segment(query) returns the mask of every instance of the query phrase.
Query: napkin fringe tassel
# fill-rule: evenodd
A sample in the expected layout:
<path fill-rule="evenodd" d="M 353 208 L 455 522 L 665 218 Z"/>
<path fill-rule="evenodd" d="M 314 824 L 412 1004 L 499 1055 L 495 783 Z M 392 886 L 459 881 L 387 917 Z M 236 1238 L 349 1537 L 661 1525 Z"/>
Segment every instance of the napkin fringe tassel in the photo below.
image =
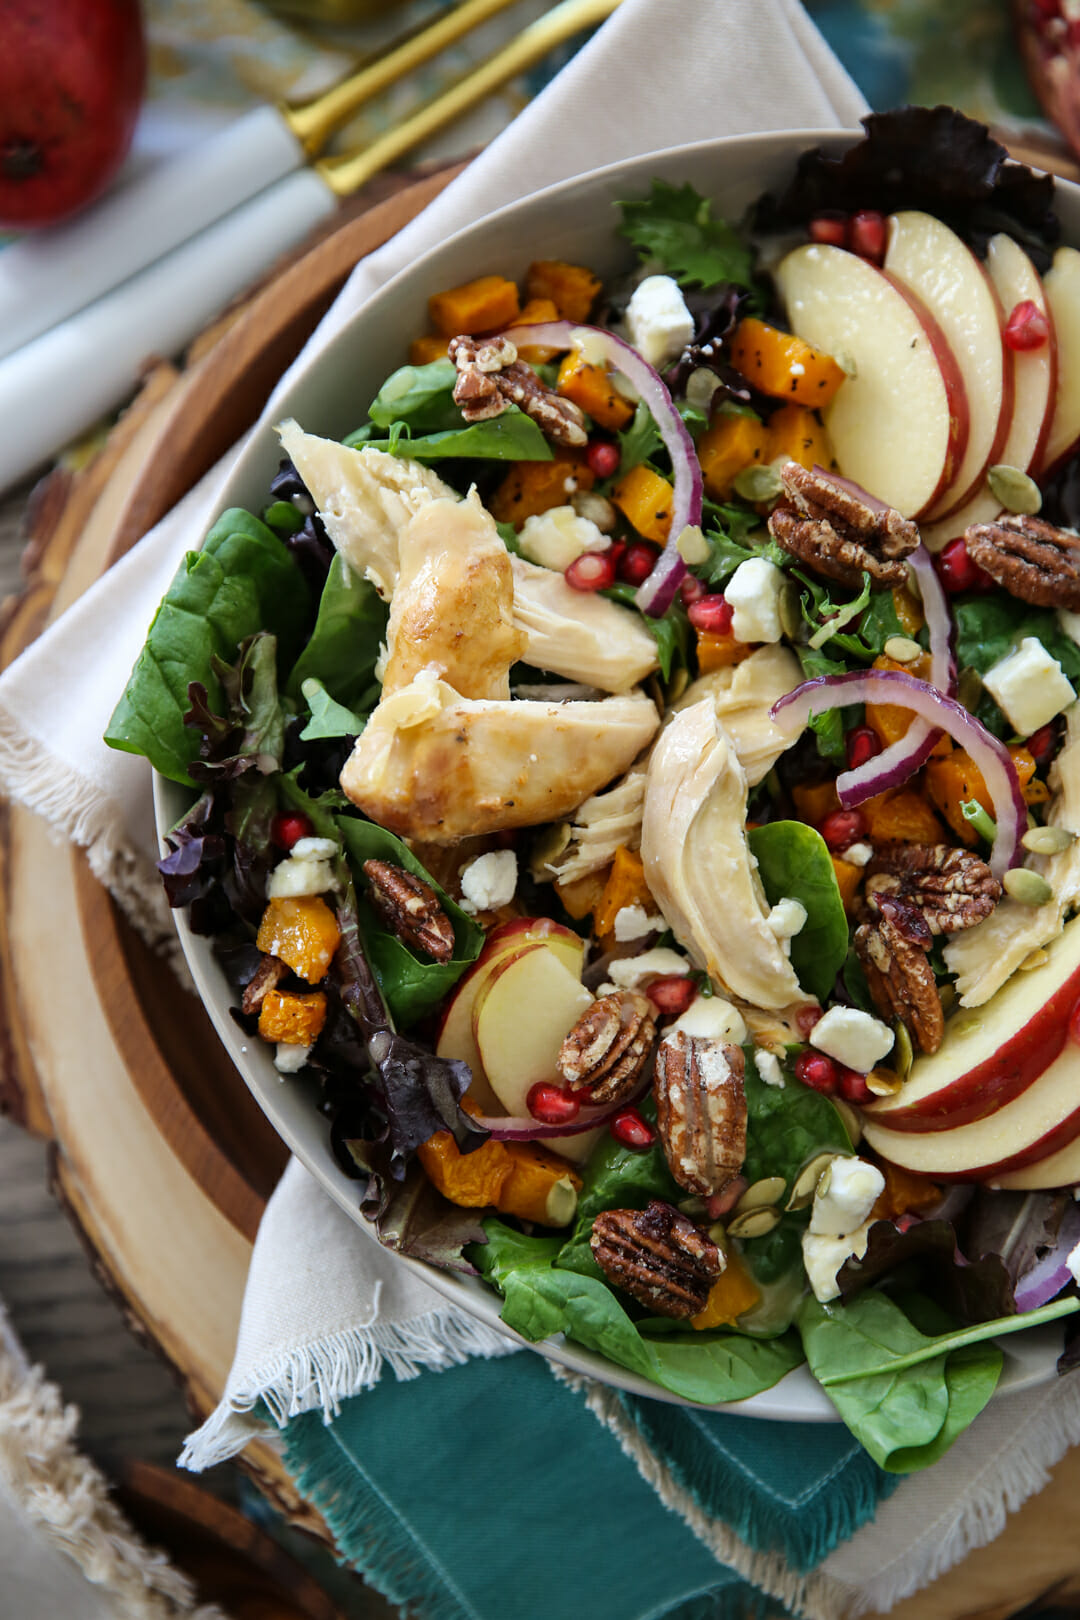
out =
<path fill-rule="evenodd" d="M 261 1402 L 278 1428 L 284 1429 L 291 1419 L 317 1410 L 328 1425 L 348 1397 L 375 1387 L 387 1365 L 399 1381 L 411 1380 L 425 1371 L 440 1371 L 466 1362 L 473 1357 L 491 1358 L 520 1350 L 519 1344 L 458 1311 L 449 1308 L 401 1322 L 378 1322 L 341 1331 L 280 1356 L 256 1370 L 247 1389 L 229 1392 L 204 1424 L 187 1439 L 177 1463 L 196 1473 L 238 1454 L 260 1430 L 254 1411 Z"/>

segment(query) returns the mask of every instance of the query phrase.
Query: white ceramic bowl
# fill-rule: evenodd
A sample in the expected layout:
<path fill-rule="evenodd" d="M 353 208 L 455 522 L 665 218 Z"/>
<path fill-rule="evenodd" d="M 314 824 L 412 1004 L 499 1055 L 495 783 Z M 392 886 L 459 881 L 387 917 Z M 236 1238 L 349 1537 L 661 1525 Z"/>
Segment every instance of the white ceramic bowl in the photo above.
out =
<path fill-rule="evenodd" d="M 292 416 L 309 432 L 339 439 L 359 426 L 382 380 L 405 361 L 409 340 L 427 327 L 426 300 L 431 293 L 491 271 L 521 279 L 531 260 L 559 258 L 589 265 L 604 279 L 630 266 L 633 253 L 616 233 L 618 200 L 645 194 L 653 177 L 678 185 L 688 181 L 715 202 L 717 213 L 735 220 L 762 191 L 783 185 L 798 155 L 810 145 L 841 151 L 856 137 L 847 132 L 798 131 L 715 140 L 635 158 L 554 186 L 484 218 L 437 247 L 389 282 L 343 329 L 330 349 L 299 374 L 281 405 L 281 418 Z M 176 913 L 180 939 L 197 988 L 236 1067 L 283 1140 L 372 1242 L 370 1226 L 359 1213 L 357 1183 L 341 1172 L 330 1150 L 326 1120 L 315 1108 L 316 1086 L 279 1077 L 267 1046 L 245 1037 L 228 1012 L 234 997 L 206 939 L 192 934 L 184 913 Z M 744 1415 L 802 1421 L 836 1421 L 834 1406 L 804 1366 L 788 1374 L 777 1386 L 729 1409 Z M 1054 1326 L 1004 1338 L 1005 1366 L 998 1395 L 1052 1379 L 1061 1335 Z M 276 435 L 268 428 L 255 434 L 237 463 L 220 505 L 261 509 L 281 455 Z M 687 1404 L 645 1380 L 558 1336 L 534 1347 L 560 1364 L 623 1389 L 653 1398 Z M 501 1329 L 499 1296 L 481 1280 L 439 1271 L 427 1264 L 398 1257 L 418 1270 L 430 1286 L 488 1325 Z M 154 801 L 160 836 L 172 826 L 191 802 L 187 791 L 159 777 Z M 1058 208 L 1067 241 L 1080 242 L 1080 187 L 1058 181 Z"/>

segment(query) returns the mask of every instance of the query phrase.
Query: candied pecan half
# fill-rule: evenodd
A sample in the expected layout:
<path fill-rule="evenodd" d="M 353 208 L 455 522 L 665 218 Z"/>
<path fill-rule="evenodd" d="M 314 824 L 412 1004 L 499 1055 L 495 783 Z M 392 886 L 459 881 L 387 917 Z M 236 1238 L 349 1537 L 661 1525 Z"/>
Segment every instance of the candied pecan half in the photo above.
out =
<path fill-rule="evenodd" d="M 666 1202 L 652 1199 L 645 1210 L 617 1209 L 604 1211 L 595 1219 L 589 1243 L 595 1260 L 607 1277 L 648 1309 L 670 1318 L 692 1317 L 703 1309 L 713 1284 L 724 1269 L 724 1257 L 708 1235 Z"/>
<path fill-rule="evenodd" d="M 657 1037 L 653 1005 L 646 996 L 633 991 L 618 991 L 596 999 L 573 1027 L 563 1042 L 557 1062 L 558 1072 L 571 1090 L 588 1089 L 591 1103 L 604 1104 L 621 1100 L 635 1090 L 646 1070 Z"/>
<path fill-rule="evenodd" d="M 885 900 L 880 916 L 857 927 L 853 940 L 875 1006 L 886 1021 L 902 1020 L 915 1044 L 924 1052 L 933 1053 L 940 1047 L 944 1032 L 944 1015 L 935 979 L 925 948 L 930 942 L 929 928 L 918 912 L 901 901 Z M 926 942 L 910 937 L 921 934 Z"/>
<path fill-rule="evenodd" d="M 513 405 L 532 418 L 550 440 L 567 446 L 582 447 L 588 442 L 584 415 L 578 406 L 549 388 L 528 365 L 520 361 L 514 344 L 503 338 L 481 340 L 463 334 L 451 339 L 447 352 L 458 371 L 453 396 L 467 422 L 477 422 L 496 417 Z"/>
<path fill-rule="evenodd" d="M 973 561 L 1017 599 L 1040 606 L 1080 610 L 1080 537 L 1055 527 L 1044 519 L 1029 515 L 1005 515 L 991 523 L 972 525 L 964 533 L 965 548 Z"/>
<path fill-rule="evenodd" d="M 933 935 L 955 933 L 974 926 L 990 914 L 1001 897 L 1001 887 L 985 861 L 971 851 L 942 844 L 929 845 L 894 842 L 880 846 L 866 869 L 865 897 L 872 912 L 880 909 L 880 901 L 885 897 L 904 899 L 918 909 Z"/>
<path fill-rule="evenodd" d="M 690 1192 L 707 1197 L 719 1192 L 742 1167 L 746 1152 L 747 1107 L 744 1089 L 745 1059 L 741 1048 L 714 1038 L 688 1035 L 684 1030 L 672 1030 L 658 1047 L 655 1075 L 658 1131 L 673 1179 Z"/>
<path fill-rule="evenodd" d="M 916 525 L 893 508 L 874 509 L 846 487 L 822 472 L 807 470 L 792 460 L 782 467 L 780 477 L 791 504 L 778 506 L 769 517 L 768 529 L 778 544 L 820 575 L 855 588 L 861 585 L 863 572 L 868 573 L 877 585 L 903 586 L 908 574 L 903 560 L 918 547 L 920 537 Z"/>
<path fill-rule="evenodd" d="M 455 945 L 453 926 L 431 886 L 403 868 L 380 860 L 370 859 L 363 863 L 362 869 L 370 884 L 369 898 L 374 909 L 387 928 L 406 945 L 427 952 L 436 962 L 445 963 L 451 959 Z"/>
<path fill-rule="evenodd" d="M 241 1004 L 243 1013 L 252 1014 L 259 1011 L 266 996 L 289 972 L 288 966 L 275 956 L 263 954 L 255 973 L 244 989 Z"/>

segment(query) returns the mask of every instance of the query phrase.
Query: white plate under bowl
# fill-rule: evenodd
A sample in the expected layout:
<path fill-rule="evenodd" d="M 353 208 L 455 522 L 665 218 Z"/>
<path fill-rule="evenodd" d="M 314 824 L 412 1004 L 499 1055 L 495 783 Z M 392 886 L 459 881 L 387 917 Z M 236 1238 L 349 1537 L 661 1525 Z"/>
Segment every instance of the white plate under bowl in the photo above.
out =
<path fill-rule="evenodd" d="M 763 190 L 779 188 L 791 174 L 796 157 L 810 145 L 841 151 L 855 138 L 852 134 L 814 130 L 719 139 L 635 158 L 554 186 L 490 215 L 439 245 L 385 285 L 341 331 L 329 349 L 298 374 L 280 405 L 280 418 L 294 416 L 307 431 L 339 440 L 360 425 L 380 384 L 406 357 L 409 340 L 427 328 L 427 297 L 484 273 L 499 272 L 519 281 L 533 259 L 563 259 L 588 265 L 605 279 L 631 266 L 632 253 L 616 233 L 618 200 L 645 194 L 653 177 L 678 185 L 688 182 L 715 202 L 717 212 L 735 220 Z M 234 996 L 206 938 L 192 934 L 184 912 L 177 912 L 178 933 L 198 991 L 231 1058 L 264 1112 L 290 1149 L 373 1242 L 372 1229 L 359 1212 L 357 1184 L 339 1168 L 330 1149 L 325 1119 L 316 1109 L 317 1087 L 302 1080 L 281 1081 L 266 1045 L 243 1034 L 229 1013 Z M 726 1409 L 762 1418 L 808 1421 L 837 1421 L 836 1409 L 805 1367 L 799 1367 L 771 1389 Z M 997 1396 L 1051 1380 L 1060 1346 L 1060 1329 L 1052 1325 L 1003 1338 L 1005 1365 Z M 270 426 L 255 431 L 223 493 L 221 505 L 261 510 L 280 458 L 278 439 Z M 596 1354 L 556 1338 L 532 1347 L 564 1366 L 628 1391 L 677 1404 L 690 1404 Z M 507 1331 L 499 1319 L 500 1299 L 482 1280 L 442 1272 L 420 1261 L 397 1257 L 418 1271 L 430 1286 L 490 1326 Z M 179 819 L 192 800 L 188 791 L 162 778 L 155 778 L 155 809 L 159 838 Z M 1067 241 L 1080 243 L 1080 187 L 1058 180 L 1057 205 Z"/>

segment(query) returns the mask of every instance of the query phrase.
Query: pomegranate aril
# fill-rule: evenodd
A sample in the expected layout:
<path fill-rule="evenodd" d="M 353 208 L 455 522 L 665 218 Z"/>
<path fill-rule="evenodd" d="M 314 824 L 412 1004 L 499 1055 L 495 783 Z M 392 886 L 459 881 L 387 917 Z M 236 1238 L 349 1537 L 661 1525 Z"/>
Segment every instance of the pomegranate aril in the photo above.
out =
<path fill-rule="evenodd" d="M 691 604 L 688 611 L 688 617 L 691 624 L 696 630 L 709 634 L 727 635 L 731 633 L 733 618 L 733 609 L 722 594 L 711 594 L 703 597 Z"/>
<path fill-rule="evenodd" d="M 805 1040 L 824 1014 L 823 1008 L 818 1003 L 807 1003 L 800 1006 L 795 1015 L 795 1022 L 801 1036 Z"/>
<path fill-rule="evenodd" d="M 309 818 L 301 812 L 278 812 L 272 819 L 270 827 L 271 842 L 278 848 L 286 852 L 290 851 L 300 839 L 313 836 L 313 825 Z"/>
<path fill-rule="evenodd" d="M 634 1150 L 643 1151 L 652 1146 L 655 1140 L 655 1132 L 635 1107 L 628 1107 L 616 1113 L 609 1123 L 609 1131 L 613 1138 L 623 1146 Z"/>
<path fill-rule="evenodd" d="M 874 1100 L 874 1096 L 867 1083 L 866 1077 L 854 1070 L 843 1067 L 839 1071 L 839 1085 L 840 1095 L 847 1101 L 856 1105 L 863 1105 Z"/>
<path fill-rule="evenodd" d="M 841 810 L 828 815 L 821 824 L 819 831 L 830 851 L 840 853 L 854 843 L 865 837 L 867 830 L 865 818 L 860 810 Z"/>
<path fill-rule="evenodd" d="M 1024 300 L 1013 307 L 1004 327 L 1004 343 L 1010 350 L 1023 352 L 1038 349 L 1048 341 L 1050 333 L 1049 321 L 1044 313 L 1033 300 Z"/>
<path fill-rule="evenodd" d="M 818 215 L 810 220 L 808 229 L 811 240 L 815 242 L 842 248 L 847 246 L 849 223 L 845 216 L 827 215 Z"/>
<path fill-rule="evenodd" d="M 943 587 L 948 594 L 957 594 L 962 592 L 992 588 L 994 583 L 988 574 L 976 564 L 967 551 L 964 537 L 960 536 L 948 543 L 937 558 L 937 568 Z"/>
<path fill-rule="evenodd" d="M 529 1113 L 542 1124 L 559 1125 L 573 1121 L 580 1112 L 581 1101 L 574 1093 L 547 1082 L 538 1082 L 528 1091 L 526 1103 Z"/>
<path fill-rule="evenodd" d="M 568 585 L 581 592 L 592 592 L 612 586 L 616 578 L 615 564 L 609 552 L 585 552 L 566 567 L 564 576 Z"/>
<path fill-rule="evenodd" d="M 679 588 L 681 600 L 688 607 L 706 596 L 707 588 L 697 577 L 688 573 L 681 583 Z"/>
<path fill-rule="evenodd" d="M 881 752 L 882 743 L 876 732 L 869 725 L 854 728 L 846 734 L 845 745 L 848 768 L 855 771 Z"/>
<path fill-rule="evenodd" d="M 606 479 L 614 475 L 620 465 L 621 453 L 619 446 L 606 441 L 596 440 L 589 443 L 586 453 L 586 462 L 593 474 L 600 479 Z"/>
<path fill-rule="evenodd" d="M 832 1059 L 822 1053 L 808 1051 L 801 1054 L 794 1064 L 795 1077 L 803 1084 L 816 1091 L 829 1095 L 835 1094 L 838 1089 L 840 1080 L 840 1071 Z"/>
<path fill-rule="evenodd" d="M 1053 720 L 1029 736 L 1026 743 L 1026 747 L 1035 760 L 1038 769 L 1042 769 L 1048 762 L 1056 746 L 1059 735 L 1059 729 Z"/>
<path fill-rule="evenodd" d="M 887 220 L 880 212 L 863 210 L 852 215 L 849 227 L 849 246 L 854 253 L 879 265 L 884 261 L 887 243 Z"/>
<path fill-rule="evenodd" d="M 635 541 L 625 546 L 616 564 L 616 570 L 619 580 L 634 586 L 641 585 L 651 573 L 659 556 L 659 549 L 645 541 Z"/>
<path fill-rule="evenodd" d="M 706 1212 L 710 1221 L 716 1221 L 731 1211 L 749 1185 L 747 1178 L 741 1175 L 732 1178 L 720 1191 L 706 1199 Z"/>
<path fill-rule="evenodd" d="M 679 1015 L 686 1010 L 697 995 L 697 986 L 692 978 L 680 975 L 670 975 L 655 979 L 644 988 L 646 995 L 663 1015 Z"/>

